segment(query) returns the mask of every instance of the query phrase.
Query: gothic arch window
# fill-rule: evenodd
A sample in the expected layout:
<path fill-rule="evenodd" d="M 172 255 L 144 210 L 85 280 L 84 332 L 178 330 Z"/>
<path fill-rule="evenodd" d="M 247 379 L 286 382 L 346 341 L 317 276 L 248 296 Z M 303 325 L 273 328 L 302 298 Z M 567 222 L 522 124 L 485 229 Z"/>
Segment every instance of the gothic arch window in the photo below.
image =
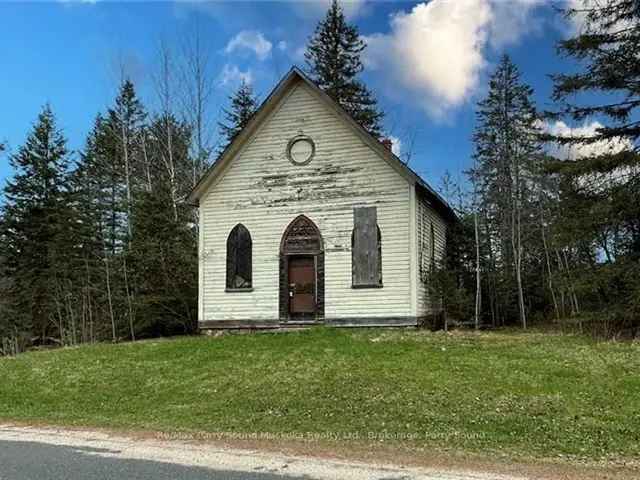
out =
<path fill-rule="evenodd" d="M 244 225 L 238 223 L 231 231 L 228 237 L 227 242 L 226 273 L 226 288 L 231 291 L 244 290 L 250 290 L 252 287 L 252 241 L 250 233 Z"/>
<path fill-rule="evenodd" d="M 376 207 L 358 207 L 354 209 L 354 228 L 352 232 L 351 242 L 352 260 L 352 284 L 353 288 L 377 288 L 382 287 L 382 243 L 381 232 L 377 222 L 377 216 Z"/>

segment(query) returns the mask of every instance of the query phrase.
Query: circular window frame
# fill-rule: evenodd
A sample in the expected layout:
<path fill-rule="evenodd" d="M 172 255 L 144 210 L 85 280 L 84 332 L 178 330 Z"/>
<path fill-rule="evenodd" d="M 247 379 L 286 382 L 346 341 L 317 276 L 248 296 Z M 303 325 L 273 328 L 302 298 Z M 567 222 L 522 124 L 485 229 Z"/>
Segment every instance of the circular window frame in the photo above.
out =
<path fill-rule="evenodd" d="M 294 137 L 288 142 L 286 151 L 287 157 L 291 163 L 297 166 L 302 166 L 306 165 L 312 161 L 315 156 L 316 151 L 316 147 L 315 143 L 312 138 L 306 135 L 299 135 Z M 309 157 L 303 162 L 299 162 L 294 159 L 291 154 L 291 150 L 294 144 L 299 141 L 306 141 L 310 143 L 312 149 Z"/>

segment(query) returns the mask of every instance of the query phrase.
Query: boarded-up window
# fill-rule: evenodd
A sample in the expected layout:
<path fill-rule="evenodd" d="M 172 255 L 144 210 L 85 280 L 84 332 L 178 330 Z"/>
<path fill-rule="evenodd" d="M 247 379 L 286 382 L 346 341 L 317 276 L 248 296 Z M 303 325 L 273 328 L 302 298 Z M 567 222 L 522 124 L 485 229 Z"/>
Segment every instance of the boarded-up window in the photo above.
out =
<path fill-rule="evenodd" d="M 356 207 L 354 210 L 354 228 L 352 234 L 352 284 L 355 288 L 378 287 L 382 287 L 381 235 L 380 230 L 377 224 L 377 214 L 376 207 Z"/>
<path fill-rule="evenodd" d="M 420 278 L 423 283 L 427 283 L 435 268 L 435 231 L 433 223 L 429 221 L 429 241 L 428 246 L 422 245 L 420 252 Z M 424 239 L 421 238 L 421 243 L 424 243 Z"/>
<path fill-rule="evenodd" d="M 233 228 L 228 237 L 227 242 L 226 283 L 227 289 L 250 289 L 252 286 L 252 241 L 249 231 L 242 224 L 238 224 Z"/>

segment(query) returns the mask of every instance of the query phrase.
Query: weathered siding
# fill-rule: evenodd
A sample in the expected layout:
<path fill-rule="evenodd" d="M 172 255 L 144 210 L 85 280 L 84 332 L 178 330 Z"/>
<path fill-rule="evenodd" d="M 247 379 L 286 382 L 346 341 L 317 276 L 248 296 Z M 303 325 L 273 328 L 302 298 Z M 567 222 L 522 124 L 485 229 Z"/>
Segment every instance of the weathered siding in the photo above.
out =
<path fill-rule="evenodd" d="M 411 316 L 411 282 L 409 262 L 410 184 L 371 148 L 303 83 L 298 83 L 211 187 L 200 203 L 202 230 L 200 303 L 200 321 L 278 319 L 279 248 L 282 235 L 289 223 L 301 213 L 316 223 L 323 237 L 325 252 L 325 318 Z M 354 206 L 376 206 L 382 241 L 383 288 L 352 289 L 351 244 Z M 225 247 L 228 234 L 237 223 L 243 223 L 250 232 L 253 242 L 253 292 L 225 292 Z M 309 135 L 316 144 L 316 155 L 308 165 L 295 166 L 286 158 L 287 141 L 299 134 Z"/>
<path fill-rule="evenodd" d="M 430 301 L 428 289 L 429 289 L 431 256 L 435 258 L 436 263 L 443 258 L 445 252 L 446 232 L 446 224 L 442 218 L 422 195 L 418 194 L 416 197 L 416 222 L 417 256 L 416 260 L 418 265 L 417 272 L 418 279 L 417 284 L 417 316 L 424 316 L 434 313 L 438 308 L 438 303 Z M 433 225 L 433 235 L 434 243 L 431 239 L 431 226 Z"/>

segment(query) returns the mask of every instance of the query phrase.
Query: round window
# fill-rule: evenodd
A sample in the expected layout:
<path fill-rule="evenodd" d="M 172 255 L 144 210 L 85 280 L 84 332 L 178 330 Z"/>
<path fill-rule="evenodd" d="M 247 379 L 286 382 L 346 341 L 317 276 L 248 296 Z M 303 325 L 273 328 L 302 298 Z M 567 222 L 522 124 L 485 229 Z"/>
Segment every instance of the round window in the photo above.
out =
<path fill-rule="evenodd" d="M 297 165 L 304 165 L 311 161 L 315 153 L 315 144 L 309 137 L 303 136 L 299 136 L 290 141 L 287 148 L 287 153 L 291 162 Z"/>

